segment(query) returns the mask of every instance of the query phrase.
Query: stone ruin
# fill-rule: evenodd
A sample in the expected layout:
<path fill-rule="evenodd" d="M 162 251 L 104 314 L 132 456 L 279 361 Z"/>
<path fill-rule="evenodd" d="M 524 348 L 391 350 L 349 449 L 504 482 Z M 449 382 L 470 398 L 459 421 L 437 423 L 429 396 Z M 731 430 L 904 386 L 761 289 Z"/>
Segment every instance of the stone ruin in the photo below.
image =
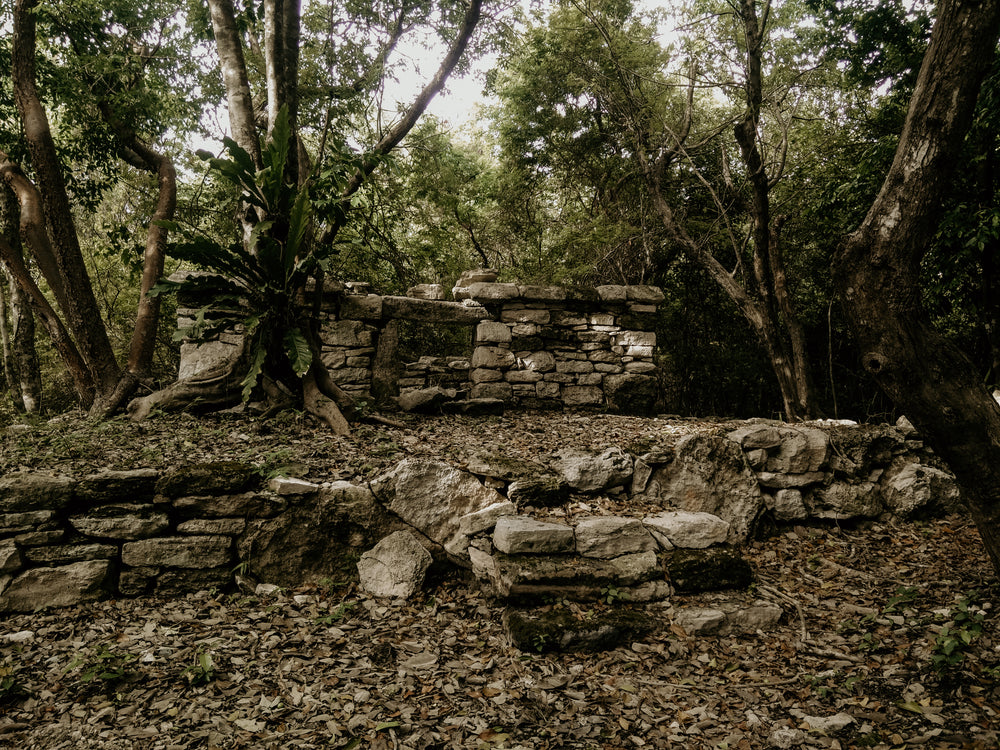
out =
<path fill-rule="evenodd" d="M 511 605 L 506 614 L 512 641 L 530 650 L 542 642 L 565 648 L 597 648 L 653 627 L 645 614 L 624 613 L 597 633 L 573 631 L 567 623 L 536 622 L 526 604 L 557 599 L 597 600 L 603 598 L 671 606 L 704 591 L 746 592 L 755 575 L 740 551 L 745 541 L 764 527 L 814 522 L 849 522 L 886 516 L 909 517 L 958 511 L 960 497 L 953 477 L 910 429 L 820 422 L 794 426 L 770 421 L 751 421 L 727 431 L 697 432 L 677 440 L 640 446 L 611 446 L 590 452 L 558 451 L 537 461 L 511 460 L 505 456 L 470 454 L 459 465 L 409 456 L 368 484 L 277 478 L 265 483 L 252 467 L 236 464 L 206 464 L 167 470 L 106 471 L 84 477 L 19 472 L 0 479 L 0 613 L 74 604 L 110 596 L 170 595 L 233 584 L 234 574 L 289 588 L 324 579 L 359 575 L 361 586 L 373 595 L 403 599 L 421 586 L 430 561 L 466 569 L 491 597 Z M 718 633 L 774 626 L 782 607 L 744 593 L 709 607 L 678 606 L 671 619 L 690 633 Z M 616 511 L 597 512 L 606 500 Z"/>
<path fill-rule="evenodd" d="M 655 324 L 657 307 L 664 297 L 657 287 L 608 285 L 581 289 L 496 282 L 496 272 L 484 270 L 464 274 L 452 291 L 453 300 L 447 300 L 440 284 L 411 287 L 407 296 L 372 295 L 365 283 L 326 284 L 322 300 L 320 328 L 323 359 L 336 385 L 361 400 L 385 404 L 394 399 L 403 410 L 486 413 L 512 405 L 538 408 L 591 407 L 632 414 L 651 414 L 657 397 Z M 401 321 L 444 327 L 467 327 L 471 344 L 466 352 L 447 357 L 422 356 L 411 362 L 399 361 Z M 182 344 L 179 380 L 194 379 L 239 353 L 240 335 L 234 331 L 207 343 Z M 189 326 L 201 308 L 211 306 L 207 300 L 181 295 L 178 316 L 181 327 Z"/>

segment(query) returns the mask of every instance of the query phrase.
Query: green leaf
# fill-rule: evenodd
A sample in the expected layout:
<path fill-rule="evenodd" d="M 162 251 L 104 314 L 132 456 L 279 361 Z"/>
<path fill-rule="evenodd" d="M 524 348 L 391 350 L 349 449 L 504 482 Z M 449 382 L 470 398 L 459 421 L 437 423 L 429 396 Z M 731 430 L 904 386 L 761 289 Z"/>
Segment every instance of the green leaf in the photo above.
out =
<path fill-rule="evenodd" d="M 284 338 L 285 347 L 294 372 L 301 378 L 305 375 L 312 363 L 313 357 L 311 350 L 306 339 L 298 327 L 286 331 Z"/>
<path fill-rule="evenodd" d="M 242 394 L 242 401 L 247 402 L 257 384 L 263 369 L 263 365 L 266 357 L 266 350 L 263 344 L 259 342 L 254 352 L 249 369 L 245 377 L 241 383 L 243 387 Z"/>

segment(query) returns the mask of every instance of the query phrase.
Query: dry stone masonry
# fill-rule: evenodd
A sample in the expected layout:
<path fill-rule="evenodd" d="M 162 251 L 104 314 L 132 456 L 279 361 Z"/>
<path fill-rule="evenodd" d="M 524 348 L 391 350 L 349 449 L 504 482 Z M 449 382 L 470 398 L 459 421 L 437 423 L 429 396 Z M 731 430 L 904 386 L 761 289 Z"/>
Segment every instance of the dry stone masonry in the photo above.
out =
<path fill-rule="evenodd" d="M 328 284 L 324 289 L 321 319 L 322 358 L 336 384 L 359 398 L 383 401 L 394 396 L 403 410 L 487 412 L 492 404 L 514 404 L 538 407 L 606 407 L 622 413 L 649 414 L 656 399 L 655 314 L 664 294 L 656 287 L 608 285 L 582 289 L 495 282 L 495 271 L 466 272 L 452 291 L 454 300 L 445 300 L 441 285 L 418 285 L 405 296 L 373 295 L 365 283 Z M 471 330 L 471 351 L 448 357 L 423 356 L 410 363 L 398 362 L 399 320 L 441 326 L 465 326 Z M 239 337 L 235 331 L 208 343 L 182 345 L 179 379 L 193 379 L 239 353 Z M 183 328 L 208 311 L 205 300 L 182 296 L 178 317 Z"/>
<path fill-rule="evenodd" d="M 268 583 L 290 587 L 358 570 L 362 585 L 373 594 L 401 599 L 420 587 L 431 558 L 469 568 L 490 595 L 514 603 L 550 597 L 592 600 L 609 596 L 635 602 L 654 602 L 704 590 L 745 589 L 754 577 L 739 548 L 763 524 L 845 521 L 889 515 L 908 517 L 959 510 L 955 479 L 909 428 L 820 422 L 796 426 L 756 420 L 734 430 L 692 434 L 676 442 L 555 453 L 530 461 L 473 453 L 461 464 L 407 457 L 367 486 L 341 481 L 319 485 L 291 477 L 264 481 L 243 464 L 205 464 L 170 470 L 107 471 L 79 478 L 43 473 L 14 473 L 0 479 L 0 613 L 86 602 L 107 596 L 166 595 L 229 585 L 237 569 Z M 763 603 L 688 614 L 690 627 L 712 632 L 738 628 L 768 610 Z M 615 512 L 580 512 L 581 507 L 613 507 Z"/>

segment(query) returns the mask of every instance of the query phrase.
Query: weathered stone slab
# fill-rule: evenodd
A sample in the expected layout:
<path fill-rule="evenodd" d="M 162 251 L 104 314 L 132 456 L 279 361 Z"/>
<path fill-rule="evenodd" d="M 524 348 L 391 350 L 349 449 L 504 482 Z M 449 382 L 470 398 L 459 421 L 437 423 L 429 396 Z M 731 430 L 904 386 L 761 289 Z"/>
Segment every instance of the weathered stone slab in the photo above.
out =
<path fill-rule="evenodd" d="M 480 383 L 473 386 L 470 391 L 470 401 L 477 401 L 481 403 L 491 403 L 498 401 L 505 402 L 510 400 L 513 396 L 513 392 L 511 384 L 504 382 L 497 382 L 495 383 Z M 487 413 L 497 413 L 494 409 Z M 462 413 L 470 413 L 470 411 L 465 411 Z"/>
<path fill-rule="evenodd" d="M 156 484 L 160 473 L 154 469 L 137 469 L 124 471 L 108 470 L 89 475 L 81 480 L 75 488 L 75 495 L 77 500 L 89 505 L 96 504 L 145 501 L 150 501 L 154 498 Z"/>
<path fill-rule="evenodd" d="M 575 547 L 574 529 L 564 524 L 545 522 L 522 516 L 506 516 L 499 519 L 494 530 L 493 539 L 494 547 L 507 554 L 548 554 L 573 551 Z"/>
<path fill-rule="evenodd" d="M 445 300 L 445 290 L 442 284 L 417 284 L 407 289 L 406 296 L 419 299 L 430 300 Z"/>
<path fill-rule="evenodd" d="M 176 596 L 203 590 L 220 589 L 232 582 L 232 572 L 230 564 L 213 568 L 203 569 L 165 570 L 155 577 L 153 592 L 159 596 Z"/>
<path fill-rule="evenodd" d="M 644 518 L 642 522 L 646 527 L 654 530 L 668 539 L 672 546 L 682 548 L 701 549 L 725 542 L 729 536 L 730 524 L 717 516 L 709 513 L 685 511 L 667 511 L 662 513 Z"/>
<path fill-rule="evenodd" d="M 8 513 L 0 514 L 0 534 L 18 534 L 32 531 L 54 518 L 54 512 L 47 510 L 29 511 L 15 513 Z"/>
<path fill-rule="evenodd" d="M 826 474 L 820 471 L 804 473 L 787 473 L 762 471 L 757 473 L 758 481 L 762 486 L 775 489 L 801 488 L 820 483 L 825 480 Z"/>
<path fill-rule="evenodd" d="M 423 584 L 426 572 L 432 561 L 432 556 L 410 532 L 398 531 L 384 538 L 372 549 L 362 554 L 357 566 L 361 588 L 373 596 L 400 599 L 409 599 Z"/>
<path fill-rule="evenodd" d="M 505 370 L 515 366 L 516 362 L 514 354 L 510 350 L 495 346 L 486 346 L 484 345 L 475 347 L 471 361 L 472 368 L 479 368 Z"/>
<path fill-rule="evenodd" d="M 616 516 L 597 516 L 580 519 L 576 524 L 575 531 L 577 552 L 586 557 L 609 559 L 632 553 L 655 551 L 658 547 L 656 542 L 638 519 Z"/>
<path fill-rule="evenodd" d="M 441 405 L 456 398 L 458 394 L 457 390 L 435 386 L 427 388 L 422 388 L 403 392 L 395 399 L 400 410 L 412 413 L 434 414 L 440 411 Z"/>
<path fill-rule="evenodd" d="M 805 505 L 801 491 L 797 489 L 780 489 L 766 501 L 776 520 L 783 521 L 805 520 L 808 516 L 808 510 Z"/>
<path fill-rule="evenodd" d="M 71 477 L 39 472 L 12 472 L 0 479 L 0 513 L 15 513 L 44 510 L 58 510 L 64 508 L 69 502 L 72 495 L 73 481 Z"/>
<path fill-rule="evenodd" d="M 268 489 L 276 494 L 280 496 L 300 496 L 312 494 L 316 492 L 320 489 L 320 485 L 299 478 L 291 477 L 273 477 L 268 482 Z"/>
<path fill-rule="evenodd" d="M 171 498 L 186 496 L 214 495 L 228 493 L 241 493 L 256 487 L 260 481 L 260 477 L 253 466 L 237 462 L 215 462 L 172 469 L 165 473 L 157 483 L 156 492 Z"/>
<path fill-rule="evenodd" d="M 598 454 L 567 450 L 560 451 L 553 465 L 570 487 L 583 492 L 594 492 L 625 484 L 631 477 L 633 465 L 633 458 L 618 447 L 611 447 Z"/>
<path fill-rule="evenodd" d="M 596 287 L 599 298 L 603 301 L 608 302 L 625 302 L 627 299 L 627 287 L 620 285 L 600 285 Z"/>
<path fill-rule="evenodd" d="M 177 533 L 188 535 L 225 535 L 234 536 L 240 534 L 245 530 L 247 523 L 244 518 L 219 518 L 215 519 L 194 519 L 182 522 L 177 527 Z"/>
<path fill-rule="evenodd" d="M 753 581 L 753 572 L 748 562 L 731 550 L 712 548 L 708 549 L 674 550 L 667 555 L 667 570 L 671 581 L 678 592 L 692 593 L 730 589 L 746 589 Z"/>
<path fill-rule="evenodd" d="M 665 297 L 661 289 L 655 286 L 641 285 L 631 285 L 626 288 L 628 301 L 649 304 L 658 304 L 664 301 Z"/>
<path fill-rule="evenodd" d="M 508 486 L 507 493 L 508 499 L 519 506 L 552 507 L 561 505 L 568 501 L 570 494 L 570 486 L 559 477 L 548 473 L 542 473 L 517 479 Z"/>
<path fill-rule="evenodd" d="M 111 516 L 96 516 L 92 515 L 76 516 L 69 519 L 74 529 L 88 537 L 118 540 L 135 540 L 155 536 L 169 527 L 169 519 L 165 513 L 152 512 L 152 506 L 130 506 L 136 508 L 138 512 Z"/>
<path fill-rule="evenodd" d="M 494 490 L 483 486 L 472 474 L 462 471 L 442 462 L 411 458 L 406 458 L 390 471 L 376 479 L 372 484 L 372 491 L 391 511 L 432 540 L 450 549 L 463 538 L 459 521 L 461 517 L 504 501 L 503 497 Z"/>
<path fill-rule="evenodd" d="M 38 564 L 57 565 L 82 561 L 97 560 L 108 560 L 117 557 L 118 549 L 116 545 L 100 544 L 81 544 L 79 545 L 65 545 L 31 548 L 25 552 L 25 556 L 30 562 Z"/>
<path fill-rule="evenodd" d="M 374 294 L 361 295 L 350 294 L 341 296 L 341 317 L 357 320 L 378 321 L 382 319 L 382 297 Z"/>
<path fill-rule="evenodd" d="M 603 390 L 607 400 L 609 410 L 621 414 L 641 416 L 647 416 L 653 412 L 659 393 L 659 385 L 655 377 L 638 373 L 631 369 L 633 365 L 644 364 L 643 371 L 656 370 L 655 365 L 644 363 L 628 363 L 625 373 L 607 375 L 603 380 Z"/>
<path fill-rule="evenodd" d="M 489 315 L 485 309 L 479 306 L 469 306 L 457 302 L 396 296 L 383 296 L 382 301 L 382 318 L 387 319 L 396 319 L 415 320 L 428 323 L 463 324 L 475 324 Z"/>
<path fill-rule="evenodd" d="M 766 471 L 785 474 L 805 474 L 818 471 L 825 465 L 829 449 L 829 438 L 826 432 L 817 428 L 805 427 L 783 427 L 778 429 L 782 441 L 776 451 L 770 449 L 765 467 Z"/>
<path fill-rule="evenodd" d="M 601 405 L 604 401 L 604 395 L 602 389 L 596 386 L 577 386 L 567 385 L 562 388 L 562 399 L 567 406 L 596 406 Z"/>
<path fill-rule="evenodd" d="M 598 652 L 626 646 L 658 629 L 659 623 L 647 613 L 635 610 L 618 610 L 602 611 L 589 620 L 580 620 L 567 610 L 558 609 L 532 613 L 508 608 L 503 615 L 503 623 L 511 643 L 522 651 L 533 652 Z"/>
<path fill-rule="evenodd" d="M 93 560 L 53 567 L 42 567 L 30 569 L 14 579 L 0 597 L 0 612 L 32 612 L 43 607 L 63 607 L 100 599 L 104 596 L 111 566 L 108 560 Z"/>
<path fill-rule="evenodd" d="M 209 536 L 163 537 L 124 543 L 122 550 L 122 563 L 134 567 L 147 567 L 160 566 L 193 569 L 205 569 L 225 565 L 232 560 L 232 539 L 227 536 Z"/>
<path fill-rule="evenodd" d="M 504 516 L 512 516 L 516 514 L 516 506 L 508 500 L 493 504 L 477 511 L 459 517 L 459 532 L 467 536 L 471 536 L 494 528 L 498 520 Z"/>
<path fill-rule="evenodd" d="M 554 371 L 556 367 L 556 361 L 554 355 L 546 351 L 536 351 L 520 358 L 520 366 L 528 370 L 545 373 Z"/>
<path fill-rule="evenodd" d="M 683 510 L 710 513 L 730 523 L 729 543 L 740 543 L 750 535 L 765 507 L 756 476 L 748 467 L 742 450 L 736 443 L 723 437 L 707 435 L 690 435 L 680 440 L 675 447 L 673 460 L 655 470 L 647 485 L 646 497 L 665 506 Z"/>
<path fill-rule="evenodd" d="M 173 501 L 173 507 L 183 514 L 189 516 L 214 517 L 232 517 L 239 516 L 255 518 L 268 518 L 278 514 L 286 507 L 286 500 L 268 492 L 251 492 L 235 495 L 179 497 Z"/>
<path fill-rule="evenodd" d="M 501 322 L 491 321 L 483 321 L 476 326 L 475 339 L 477 343 L 494 344 L 494 343 L 507 344 L 511 342 L 512 336 L 510 327 Z"/>
<path fill-rule="evenodd" d="M 507 283 L 474 282 L 466 287 L 457 287 L 452 290 L 456 300 L 470 299 L 482 302 L 493 302 L 517 298 L 520 294 L 517 284 Z"/>
<path fill-rule="evenodd" d="M 562 287 L 554 286 L 528 285 L 518 285 L 519 296 L 523 299 L 528 300 L 553 301 L 560 301 L 566 299 L 566 291 Z"/>
<path fill-rule="evenodd" d="M 59 543 L 65 535 L 65 531 L 61 529 L 36 531 L 17 534 L 13 537 L 13 541 L 22 547 L 32 547 L 50 545 Z"/>
<path fill-rule="evenodd" d="M 238 557 L 249 564 L 251 572 L 261 581 L 291 587 L 316 582 L 324 578 L 344 579 L 353 576 L 358 555 L 375 544 L 379 539 L 401 527 L 377 501 L 368 487 L 341 481 L 325 486 L 308 503 L 292 503 L 286 511 L 273 518 L 252 520 L 237 541 Z"/>

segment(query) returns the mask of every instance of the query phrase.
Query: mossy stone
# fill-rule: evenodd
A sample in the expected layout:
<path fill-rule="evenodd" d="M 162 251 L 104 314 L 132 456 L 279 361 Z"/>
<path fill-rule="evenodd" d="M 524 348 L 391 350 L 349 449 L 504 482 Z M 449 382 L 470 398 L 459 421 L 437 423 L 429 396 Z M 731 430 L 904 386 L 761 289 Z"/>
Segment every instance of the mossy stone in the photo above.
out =
<path fill-rule="evenodd" d="M 245 492 L 259 487 L 262 479 L 253 466 L 239 462 L 212 462 L 172 469 L 163 475 L 157 483 L 156 493 L 172 498 L 187 496 L 202 496 Z"/>
<path fill-rule="evenodd" d="M 504 626 L 513 645 L 523 651 L 536 652 L 593 652 L 610 650 L 628 644 L 653 632 L 657 627 L 657 620 L 644 612 L 628 609 L 617 609 L 594 612 L 587 619 L 579 619 L 566 609 L 558 608 L 540 612 L 511 609 L 506 610 L 503 617 Z"/>
<path fill-rule="evenodd" d="M 729 548 L 708 548 L 710 549 L 676 550 L 667 556 L 667 570 L 671 581 L 678 592 L 692 593 L 730 589 L 747 589 L 753 581 L 753 571 L 748 561 Z"/>

